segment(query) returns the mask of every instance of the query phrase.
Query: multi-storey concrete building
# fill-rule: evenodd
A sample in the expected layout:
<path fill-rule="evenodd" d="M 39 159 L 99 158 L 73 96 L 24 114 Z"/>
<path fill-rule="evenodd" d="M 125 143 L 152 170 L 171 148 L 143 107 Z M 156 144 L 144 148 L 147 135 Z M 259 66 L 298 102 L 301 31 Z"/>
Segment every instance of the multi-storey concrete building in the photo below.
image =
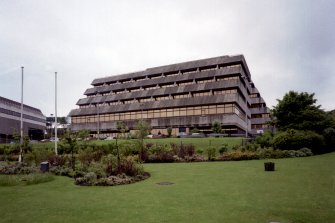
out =
<path fill-rule="evenodd" d="M 117 121 L 124 121 L 129 129 L 133 129 L 137 121 L 142 119 L 148 122 L 152 129 L 152 134 L 165 133 L 168 127 L 173 127 L 173 134 L 190 131 L 193 127 L 210 134 L 213 121 L 220 121 L 224 133 L 235 134 L 255 133 L 264 129 L 269 118 L 269 110 L 260 94 L 252 81 L 248 67 L 243 55 L 236 56 L 224 56 L 187 62 L 151 68 L 137 72 L 100 78 L 93 80 L 92 87 L 87 89 L 84 93 L 86 97 L 81 99 L 77 102 L 78 108 L 71 111 L 70 115 L 72 119 L 72 130 L 89 129 L 92 134 L 110 134 L 117 131 Z"/>
<path fill-rule="evenodd" d="M 20 127 L 21 107 L 21 103 L 8 99 L 0 97 L 0 142 L 9 142 L 10 139 L 12 139 L 14 131 L 15 132 L 20 135 Z M 27 105 L 23 105 L 23 133 L 28 136 L 32 139 L 38 140 L 43 138 L 46 125 L 46 121 L 45 117 L 39 109 Z"/>

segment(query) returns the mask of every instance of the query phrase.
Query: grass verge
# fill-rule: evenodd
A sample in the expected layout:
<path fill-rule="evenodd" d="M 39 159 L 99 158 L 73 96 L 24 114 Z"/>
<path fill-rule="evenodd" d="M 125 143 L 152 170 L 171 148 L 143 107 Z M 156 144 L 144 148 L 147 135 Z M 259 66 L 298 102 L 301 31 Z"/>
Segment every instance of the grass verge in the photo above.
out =
<path fill-rule="evenodd" d="M 144 181 L 129 185 L 110 187 L 83 187 L 75 186 L 72 179 L 65 177 L 58 177 L 51 183 L 34 185 L 27 187 L 0 187 L 0 208 L 1 221 L 6 222 L 167 222 L 223 222 L 242 223 L 246 222 L 255 223 L 263 222 L 302 223 L 335 222 L 335 161 L 335 153 L 318 156 L 274 160 L 276 167 L 276 172 L 264 172 L 264 162 L 269 160 L 261 160 L 229 162 L 180 163 L 160 164 L 144 164 L 145 170 L 151 173 L 151 177 Z M 158 182 L 171 182 L 174 184 L 159 186 Z"/>
<path fill-rule="evenodd" d="M 54 176 L 50 174 L 34 173 L 35 174 L 21 175 L 0 175 L 0 186 L 11 186 L 26 185 L 30 185 L 43 183 L 51 181 L 55 179 L 55 177 Z"/>

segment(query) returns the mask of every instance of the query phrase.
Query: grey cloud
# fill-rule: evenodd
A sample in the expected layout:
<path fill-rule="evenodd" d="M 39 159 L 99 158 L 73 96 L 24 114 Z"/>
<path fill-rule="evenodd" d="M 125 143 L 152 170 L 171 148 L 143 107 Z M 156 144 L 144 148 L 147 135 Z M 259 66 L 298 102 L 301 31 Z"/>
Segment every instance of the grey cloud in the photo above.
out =
<path fill-rule="evenodd" d="M 51 1 L 26 2 L 22 1 L 0 1 L 0 28 L 2 32 L 0 36 L 0 95 L 6 97 L 19 100 L 20 65 L 25 65 L 26 77 L 25 88 L 26 92 L 25 101 L 33 106 L 39 107 L 47 115 L 54 112 L 53 74 L 57 70 L 59 74 L 59 114 L 66 115 L 71 110 L 94 78 L 110 75 L 140 70 L 150 67 L 221 55 L 241 53 L 245 55 L 255 83 L 270 107 L 289 90 L 316 92 L 319 102 L 328 110 L 334 108 L 333 100 L 334 90 L 334 66 L 335 52 L 333 43 L 335 22 L 334 13 L 334 5 L 332 1 L 270 1 L 266 0 L 256 1 L 221 1 L 217 0 L 207 1 L 155 1 L 151 0 L 137 1 Z"/>

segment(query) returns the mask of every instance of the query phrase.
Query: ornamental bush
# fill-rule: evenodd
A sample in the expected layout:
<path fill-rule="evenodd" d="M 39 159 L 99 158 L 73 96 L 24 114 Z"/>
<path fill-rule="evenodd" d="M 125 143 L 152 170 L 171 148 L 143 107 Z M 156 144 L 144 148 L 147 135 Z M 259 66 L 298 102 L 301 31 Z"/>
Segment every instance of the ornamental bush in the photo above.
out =
<path fill-rule="evenodd" d="M 323 136 L 311 131 L 302 131 L 290 129 L 282 132 L 280 132 L 274 136 L 273 140 L 273 144 L 274 148 L 284 150 L 298 150 L 305 147 L 310 148 L 313 152 L 314 153 L 320 153 L 325 144 Z"/>

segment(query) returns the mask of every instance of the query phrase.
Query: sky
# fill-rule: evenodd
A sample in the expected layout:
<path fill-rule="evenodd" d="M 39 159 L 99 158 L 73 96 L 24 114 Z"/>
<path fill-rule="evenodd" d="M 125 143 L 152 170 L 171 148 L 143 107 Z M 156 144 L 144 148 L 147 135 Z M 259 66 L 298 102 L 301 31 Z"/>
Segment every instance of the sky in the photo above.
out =
<path fill-rule="evenodd" d="M 19 101 L 21 100 L 21 67 L 24 66 L 24 103 L 40 109 L 46 117 L 55 114 L 55 72 L 58 72 L 58 116 L 67 116 L 71 109 L 77 108 L 76 103 L 83 95 L 84 91 L 91 86 L 91 82 L 96 78 L 143 70 L 152 67 L 218 56 L 244 54 L 250 71 L 252 79 L 270 109 L 290 90 L 313 93 L 323 109 L 328 110 L 335 109 L 335 2 L 331 0 L 230 0 L 172 0 L 168 1 L 158 0 L 124 1 L 101 0 L 3 0 L 0 3 L 0 96 Z"/>

